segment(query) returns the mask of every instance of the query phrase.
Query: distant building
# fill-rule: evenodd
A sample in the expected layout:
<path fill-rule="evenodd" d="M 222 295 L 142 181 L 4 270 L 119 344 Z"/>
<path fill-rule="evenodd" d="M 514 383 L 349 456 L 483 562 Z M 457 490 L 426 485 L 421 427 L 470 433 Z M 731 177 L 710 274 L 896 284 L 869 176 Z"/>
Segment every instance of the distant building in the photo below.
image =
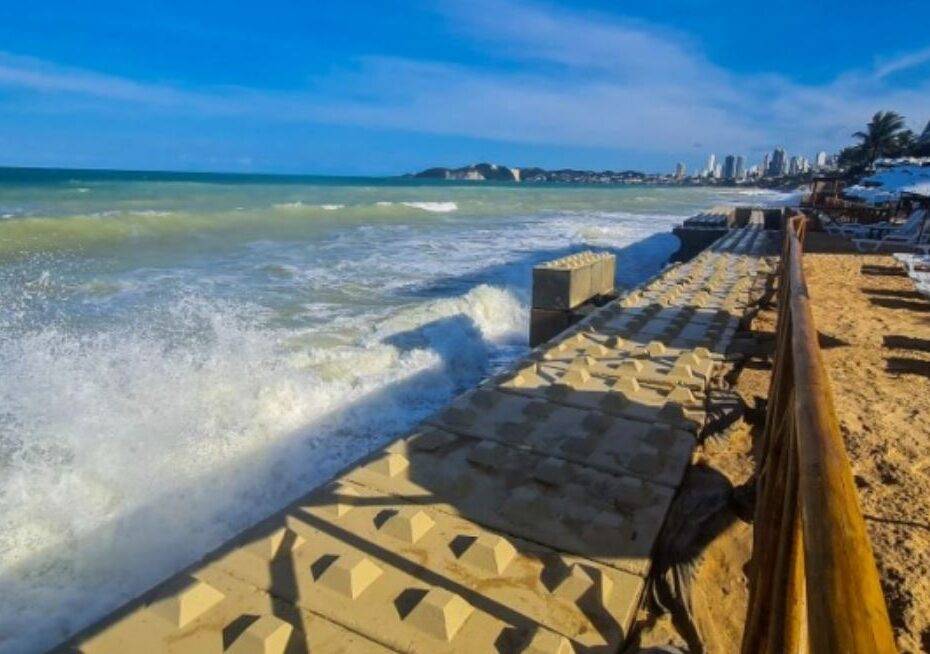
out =
<path fill-rule="evenodd" d="M 761 165 L 760 171 L 760 176 L 765 177 L 768 173 L 770 165 L 770 161 L 769 154 L 765 152 Z"/>
<path fill-rule="evenodd" d="M 798 155 L 791 157 L 788 169 L 788 174 L 793 176 L 805 173 L 809 170 L 809 162 L 805 157 Z"/>
<path fill-rule="evenodd" d="M 822 151 L 817 154 L 816 159 L 816 168 L 819 170 L 823 170 L 827 168 L 828 158 L 826 151 Z"/>
<path fill-rule="evenodd" d="M 713 172 L 713 177 L 716 179 L 721 179 L 723 172 L 723 167 L 721 163 L 716 163 Z"/>
<path fill-rule="evenodd" d="M 676 166 L 675 173 L 675 179 L 681 180 L 685 177 L 686 173 L 686 167 L 684 163 L 679 162 Z"/>
<path fill-rule="evenodd" d="M 717 166 L 716 157 L 713 153 L 708 156 L 707 163 L 705 170 L 705 175 L 708 177 L 714 177 Z"/>
<path fill-rule="evenodd" d="M 738 181 L 744 179 L 745 175 L 745 160 L 743 156 L 737 156 L 735 166 L 735 177 Z"/>
<path fill-rule="evenodd" d="M 787 154 L 783 148 L 777 148 L 773 151 L 769 166 L 769 175 L 773 177 L 780 177 L 786 175 L 788 171 L 788 165 Z"/>
<path fill-rule="evenodd" d="M 727 180 L 736 180 L 736 157 L 733 155 L 727 155 L 725 158 L 723 168 L 723 177 Z"/>

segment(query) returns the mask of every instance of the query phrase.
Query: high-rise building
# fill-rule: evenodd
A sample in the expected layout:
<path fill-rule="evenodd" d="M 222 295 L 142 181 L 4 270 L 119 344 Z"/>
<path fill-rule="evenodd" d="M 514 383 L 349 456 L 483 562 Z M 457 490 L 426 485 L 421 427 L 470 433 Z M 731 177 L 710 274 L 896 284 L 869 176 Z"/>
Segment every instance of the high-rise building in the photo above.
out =
<path fill-rule="evenodd" d="M 760 172 L 760 176 L 766 176 L 769 172 L 770 161 L 769 154 L 765 152 L 761 165 Z"/>
<path fill-rule="evenodd" d="M 685 177 L 686 171 L 686 167 L 684 163 L 679 162 L 676 166 L 675 175 L 675 179 L 681 180 Z"/>
<path fill-rule="evenodd" d="M 801 164 L 799 156 L 792 156 L 789 163 L 788 174 L 793 176 L 799 174 L 801 171 Z"/>
<path fill-rule="evenodd" d="M 736 177 L 736 159 L 734 155 L 727 155 L 724 160 L 723 173 L 724 180 L 734 180 Z"/>
<path fill-rule="evenodd" d="M 745 161 L 744 157 L 740 155 L 736 157 L 735 170 L 735 179 L 742 180 L 745 176 Z"/>
<path fill-rule="evenodd" d="M 723 172 L 723 168 L 722 164 L 718 162 L 715 165 L 713 172 L 713 177 L 716 179 L 721 179 Z"/>
<path fill-rule="evenodd" d="M 775 177 L 781 177 L 788 173 L 788 164 L 787 155 L 784 149 L 779 147 L 773 151 L 769 166 L 769 175 Z"/>
<path fill-rule="evenodd" d="M 713 177 L 717 166 L 716 157 L 714 153 L 713 153 L 708 156 L 707 163 L 705 170 L 705 175 L 709 177 Z"/>
<path fill-rule="evenodd" d="M 827 166 L 827 153 L 824 151 L 820 151 L 816 157 L 816 168 L 819 170 L 824 170 Z"/>

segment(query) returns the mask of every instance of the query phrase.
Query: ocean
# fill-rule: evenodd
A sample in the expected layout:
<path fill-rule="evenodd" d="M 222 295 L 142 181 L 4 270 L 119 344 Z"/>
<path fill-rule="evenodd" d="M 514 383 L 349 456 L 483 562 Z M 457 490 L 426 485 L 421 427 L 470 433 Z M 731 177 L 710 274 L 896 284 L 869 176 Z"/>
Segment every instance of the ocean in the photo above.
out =
<path fill-rule="evenodd" d="M 0 169 L 0 525 L 0 652 L 41 651 L 105 614 L 330 476 L 349 462 L 414 425 L 460 392 L 526 352 L 529 281 L 533 264 L 588 247 L 617 253 L 619 287 L 632 287 L 661 270 L 679 243 L 669 231 L 685 217 L 713 204 L 779 202 L 781 193 L 735 189 L 547 186 L 430 182 L 402 179 L 326 178 Z"/>

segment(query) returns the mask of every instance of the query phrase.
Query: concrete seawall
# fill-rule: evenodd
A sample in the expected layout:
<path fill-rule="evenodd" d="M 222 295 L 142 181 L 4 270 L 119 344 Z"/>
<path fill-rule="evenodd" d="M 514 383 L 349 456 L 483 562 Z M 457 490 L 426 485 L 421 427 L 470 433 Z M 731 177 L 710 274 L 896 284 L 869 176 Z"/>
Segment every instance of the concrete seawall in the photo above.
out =
<path fill-rule="evenodd" d="M 356 462 L 333 479 L 61 646 L 65 652 L 615 652 L 624 644 L 651 567 L 651 550 L 707 418 L 719 398 L 715 390 L 731 341 L 760 281 L 771 273 L 776 239 L 757 224 L 729 231 L 689 262 L 675 265 L 630 294 L 599 309 L 566 332 L 536 348 L 510 370 L 469 391 L 407 435 Z"/>

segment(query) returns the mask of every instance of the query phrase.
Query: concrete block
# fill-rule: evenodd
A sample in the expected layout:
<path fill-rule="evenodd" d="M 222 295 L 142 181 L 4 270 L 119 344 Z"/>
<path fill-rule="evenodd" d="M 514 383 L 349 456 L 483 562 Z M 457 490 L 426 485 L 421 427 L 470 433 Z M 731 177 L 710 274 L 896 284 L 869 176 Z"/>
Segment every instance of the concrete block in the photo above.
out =
<path fill-rule="evenodd" d="M 395 496 L 423 502 L 434 509 L 470 520 L 490 529 L 534 541 L 552 548 L 600 561 L 618 569 L 640 574 L 648 568 L 648 554 L 672 494 L 672 488 L 641 480 L 630 483 L 627 475 L 610 474 L 565 460 L 563 472 L 557 475 L 551 473 L 551 455 L 542 455 L 530 450 L 500 446 L 493 467 L 477 466 L 469 463 L 473 451 L 481 445 L 482 440 L 462 435 L 439 448 L 428 427 L 391 445 L 388 450 L 402 453 L 412 464 L 404 474 L 392 477 L 364 465 L 347 473 L 343 479 Z M 596 518 L 600 513 L 604 515 L 602 533 L 613 542 L 609 548 L 587 539 L 579 527 Z M 426 448 L 420 448 L 420 439 L 426 439 Z M 671 468 L 673 464 L 663 462 L 663 468 Z M 345 517 L 353 518 L 357 508 Z M 649 439 L 648 430 L 643 436 L 644 441 Z M 611 524 L 609 516 L 617 517 Z"/>
<path fill-rule="evenodd" d="M 597 295 L 607 295 L 613 292 L 615 275 L 615 257 L 608 253 L 585 252 L 537 265 L 533 271 L 532 307 L 541 309 L 558 310 L 572 310 Z"/>
<path fill-rule="evenodd" d="M 532 348 L 548 341 L 569 328 L 572 318 L 571 311 L 534 308 L 530 309 L 530 326 L 529 343 Z"/>
<path fill-rule="evenodd" d="M 319 551 L 338 551 L 346 546 L 376 555 L 385 574 L 353 604 L 353 614 L 341 620 L 362 620 L 367 611 L 380 620 L 381 638 L 390 642 L 405 635 L 415 644 L 445 642 L 457 652 L 471 642 L 467 632 L 489 629 L 487 644 L 509 631 L 528 632 L 537 625 L 568 637 L 584 649 L 615 650 L 632 620 L 644 580 L 640 577 L 585 558 L 561 553 L 538 543 L 489 529 L 441 509 L 442 503 L 434 503 L 420 496 L 421 504 L 407 497 L 389 495 L 368 486 L 358 486 L 364 502 L 342 518 L 333 518 L 326 505 L 341 502 L 336 487 L 305 496 L 285 517 L 289 528 L 303 535 L 308 544 L 320 541 L 328 544 Z M 474 612 L 449 642 L 444 640 L 450 632 L 439 619 L 431 620 L 432 627 L 409 623 L 411 614 L 434 588 L 444 588 L 473 606 Z M 564 573 L 573 567 L 581 567 L 614 591 L 595 604 L 552 593 Z M 385 516 L 401 515 L 414 509 L 424 512 L 434 524 L 413 547 L 384 533 Z M 338 599 L 308 595 L 302 601 L 323 611 L 342 609 L 332 604 Z M 294 552 L 288 570 L 305 571 L 309 555 L 300 550 Z M 398 596 L 390 601 L 397 609 L 393 614 L 371 604 L 396 592 Z M 238 567 L 235 574 L 247 576 L 250 582 L 262 581 L 251 572 Z M 488 607 L 503 623 L 487 623 Z M 231 559 L 221 565 L 232 571 L 240 563 Z M 277 592 L 295 594 L 285 586 Z M 598 586 L 583 599 L 597 595 Z M 298 589 L 305 582 L 297 580 Z"/>
<path fill-rule="evenodd" d="M 340 654 L 348 651 L 366 654 L 388 654 L 391 650 L 321 617 L 302 610 L 207 565 L 194 571 L 191 578 L 176 577 L 136 600 L 116 619 L 91 628 L 72 639 L 64 649 L 92 654 L 164 654 L 220 654 L 224 652 L 262 652 L 307 651 L 324 654 Z M 189 619 L 182 627 L 175 626 L 180 620 L 156 618 L 146 605 L 184 591 L 193 583 L 208 586 L 223 598 Z"/>
<path fill-rule="evenodd" d="M 547 457 L 579 463 L 607 472 L 622 474 L 645 475 L 646 479 L 674 487 L 678 484 L 691 456 L 695 438 L 685 431 L 626 419 L 598 411 L 584 410 L 488 388 L 480 388 L 461 395 L 446 409 L 429 419 L 432 424 L 457 433 L 531 450 Z M 663 435 L 660 446 L 665 453 L 652 469 L 645 471 L 640 463 L 632 461 L 639 451 L 638 444 L 655 444 L 657 430 Z M 540 483 L 553 483 L 565 470 L 549 459 L 547 463 L 537 468 L 533 474 Z M 469 421 L 449 419 L 463 414 L 471 416 Z M 480 411 L 472 410 L 478 406 L 486 407 Z"/>

